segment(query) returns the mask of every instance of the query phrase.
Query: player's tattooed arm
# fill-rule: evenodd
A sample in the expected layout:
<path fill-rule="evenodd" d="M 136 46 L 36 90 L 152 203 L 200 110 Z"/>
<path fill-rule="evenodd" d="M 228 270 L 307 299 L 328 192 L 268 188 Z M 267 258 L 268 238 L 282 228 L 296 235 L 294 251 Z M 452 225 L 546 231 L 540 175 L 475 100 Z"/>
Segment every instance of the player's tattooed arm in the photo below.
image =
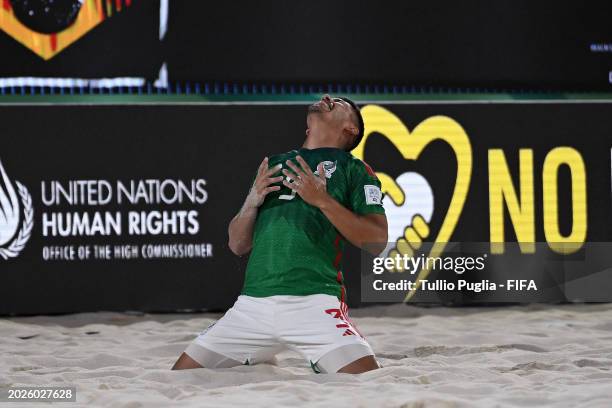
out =
<path fill-rule="evenodd" d="M 268 169 L 268 158 L 266 157 L 259 166 L 255 180 L 251 189 L 241 209 L 235 217 L 231 220 L 228 230 L 229 240 L 228 245 L 232 252 L 239 256 L 244 255 L 250 251 L 252 247 L 252 241 L 254 226 L 258 211 L 258 209 L 263 203 L 267 194 L 273 191 L 278 191 L 282 187 L 273 184 L 281 181 L 284 176 L 271 177 L 283 167 L 280 164 Z"/>
<path fill-rule="evenodd" d="M 388 229 L 386 216 L 381 214 L 357 215 L 338 202 L 327 193 L 325 171 L 322 163 L 318 165 L 318 175 L 314 174 L 302 157 L 296 156 L 299 166 L 290 161 L 286 164 L 294 171 L 283 170 L 283 173 L 294 181 L 292 183 L 284 179 L 283 184 L 297 193 L 307 203 L 320 209 L 323 213 L 342 235 L 355 246 L 365 249 L 377 256 L 386 247 Z"/>

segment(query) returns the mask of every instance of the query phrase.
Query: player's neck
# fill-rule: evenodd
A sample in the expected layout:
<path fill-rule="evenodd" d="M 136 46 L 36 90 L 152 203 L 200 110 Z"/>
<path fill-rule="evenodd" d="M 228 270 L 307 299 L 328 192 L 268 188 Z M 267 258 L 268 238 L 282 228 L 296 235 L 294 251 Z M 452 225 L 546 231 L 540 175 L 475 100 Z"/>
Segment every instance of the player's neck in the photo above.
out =
<path fill-rule="evenodd" d="M 310 129 L 308 133 L 305 141 L 302 147 L 307 149 L 326 148 L 342 148 L 341 143 L 337 135 L 330 132 L 326 132 L 321 129 Z"/>

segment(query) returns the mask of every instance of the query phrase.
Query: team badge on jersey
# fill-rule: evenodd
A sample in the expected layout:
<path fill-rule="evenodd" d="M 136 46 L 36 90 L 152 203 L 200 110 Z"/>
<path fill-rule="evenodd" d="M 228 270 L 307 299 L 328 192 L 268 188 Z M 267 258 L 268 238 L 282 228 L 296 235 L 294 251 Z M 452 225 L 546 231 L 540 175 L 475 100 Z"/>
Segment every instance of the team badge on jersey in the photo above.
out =
<path fill-rule="evenodd" d="M 327 178 L 331 178 L 332 174 L 336 171 L 336 162 L 328 161 L 324 161 L 318 164 L 317 167 L 318 168 L 320 164 L 323 164 L 325 172 L 325 177 Z M 318 170 L 317 169 L 314 173 L 315 175 L 319 175 Z"/>
<path fill-rule="evenodd" d="M 367 205 L 378 205 L 382 204 L 382 194 L 381 190 L 378 186 L 374 185 L 364 185 L 364 190 L 366 202 Z"/>

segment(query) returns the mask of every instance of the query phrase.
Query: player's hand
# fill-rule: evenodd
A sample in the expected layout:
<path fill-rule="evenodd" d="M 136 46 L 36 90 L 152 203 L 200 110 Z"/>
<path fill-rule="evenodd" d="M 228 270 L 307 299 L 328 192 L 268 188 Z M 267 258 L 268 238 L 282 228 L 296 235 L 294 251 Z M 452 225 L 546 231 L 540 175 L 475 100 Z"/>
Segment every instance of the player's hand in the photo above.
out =
<path fill-rule="evenodd" d="M 326 179 L 324 167 L 321 162 L 318 167 L 318 175 L 315 175 L 302 157 L 298 155 L 296 159 L 299 165 L 294 164 L 290 159 L 285 162 L 291 168 L 292 172 L 287 169 L 283 169 L 283 174 L 293 181 L 283 180 L 284 185 L 294 191 L 307 203 L 318 208 L 330 197 L 327 192 L 326 187 Z"/>
<path fill-rule="evenodd" d="M 277 172 L 282 168 L 281 163 L 271 168 L 268 168 L 268 159 L 266 156 L 258 168 L 256 179 L 245 201 L 245 204 L 243 208 L 250 209 L 255 209 L 262 205 L 267 195 L 271 192 L 280 190 L 281 186 L 272 184 L 277 183 L 283 180 L 283 176 L 272 177 L 273 174 Z"/>

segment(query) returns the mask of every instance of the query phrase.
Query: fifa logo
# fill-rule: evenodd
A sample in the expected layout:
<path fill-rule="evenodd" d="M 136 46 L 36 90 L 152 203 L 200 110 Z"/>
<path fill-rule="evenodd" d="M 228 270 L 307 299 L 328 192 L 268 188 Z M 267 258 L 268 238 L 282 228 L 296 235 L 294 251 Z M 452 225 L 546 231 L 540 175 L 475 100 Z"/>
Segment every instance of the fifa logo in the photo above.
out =
<path fill-rule="evenodd" d="M 17 257 L 24 248 L 31 235 L 33 226 L 33 210 L 32 199 L 26 187 L 18 181 L 15 181 L 15 188 L 7 175 L 0 160 L 0 257 L 5 260 L 12 258 Z"/>

